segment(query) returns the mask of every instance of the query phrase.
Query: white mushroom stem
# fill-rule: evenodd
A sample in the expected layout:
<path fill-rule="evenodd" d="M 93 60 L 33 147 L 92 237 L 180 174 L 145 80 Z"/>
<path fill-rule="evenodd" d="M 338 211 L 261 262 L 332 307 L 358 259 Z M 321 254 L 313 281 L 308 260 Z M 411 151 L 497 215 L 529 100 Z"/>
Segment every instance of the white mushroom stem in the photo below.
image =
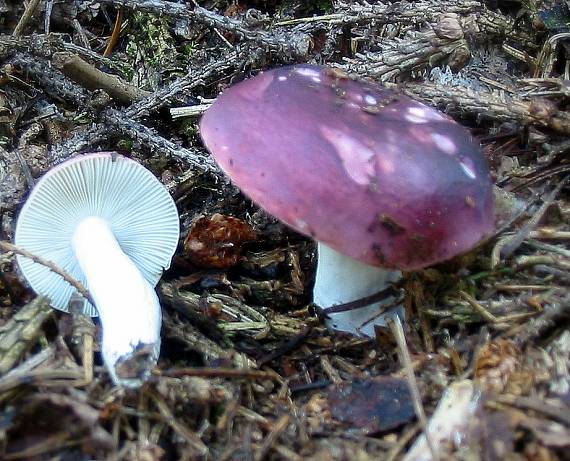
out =
<path fill-rule="evenodd" d="M 350 302 L 378 293 L 401 278 L 401 271 L 389 270 L 364 264 L 352 258 L 346 256 L 319 242 L 318 247 L 318 259 L 315 284 L 313 292 L 314 303 L 323 308 L 329 307 Z M 382 306 L 393 303 L 397 300 L 392 296 L 384 300 L 362 308 L 331 314 L 326 323 L 328 327 L 335 330 L 349 332 L 361 336 L 375 337 L 374 325 L 385 325 L 386 316 L 396 314 L 403 315 L 403 310 L 401 306 L 392 308 L 384 314 L 377 315 L 383 310 Z"/>
<path fill-rule="evenodd" d="M 94 301 L 101 321 L 103 333 L 102 344 L 102 355 L 115 383 L 128 387 L 137 387 L 144 381 L 157 361 L 160 347 L 161 310 L 158 298 L 154 289 L 146 280 L 133 262 L 122 250 L 106 220 L 98 217 L 87 217 L 80 222 L 73 235 L 72 244 L 77 260 L 85 276 L 88 288 Z"/>

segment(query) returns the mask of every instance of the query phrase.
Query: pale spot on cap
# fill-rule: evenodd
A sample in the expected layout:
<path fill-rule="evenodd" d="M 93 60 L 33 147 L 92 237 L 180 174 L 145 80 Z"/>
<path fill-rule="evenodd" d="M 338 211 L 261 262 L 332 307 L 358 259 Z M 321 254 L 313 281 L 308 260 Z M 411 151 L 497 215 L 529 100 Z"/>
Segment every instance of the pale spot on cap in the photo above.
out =
<path fill-rule="evenodd" d="M 406 120 L 412 123 L 426 123 L 429 121 L 427 115 L 427 110 L 423 108 L 419 107 L 410 107 L 407 111 L 406 115 L 404 116 Z"/>
<path fill-rule="evenodd" d="M 472 179 L 476 179 L 477 176 L 475 172 L 473 163 L 470 159 L 466 158 L 460 162 L 460 166 L 464 172 L 468 177 Z"/>
<path fill-rule="evenodd" d="M 438 133 L 434 132 L 430 134 L 431 139 L 433 140 L 437 147 L 445 153 L 451 155 L 455 155 L 459 152 L 457 146 L 448 136 Z"/>
<path fill-rule="evenodd" d="M 311 68 L 305 67 L 299 67 L 295 69 L 296 73 L 304 77 L 308 77 L 316 83 L 320 83 L 321 81 L 321 74 L 322 73 L 317 70 Z"/>
<path fill-rule="evenodd" d="M 432 133 L 429 127 L 422 125 L 415 124 L 417 125 L 411 125 L 408 130 L 409 136 L 415 140 L 416 142 L 426 146 L 430 144 L 432 139 L 431 136 Z"/>
<path fill-rule="evenodd" d="M 428 106 L 419 103 L 415 103 L 413 106 L 408 108 L 404 118 L 408 121 L 412 123 L 426 123 L 434 121 L 444 121 L 449 120 L 442 114 L 441 114 L 436 110 Z"/>
<path fill-rule="evenodd" d="M 386 157 L 378 155 L 377 157 L 376 155 L 376 161 L 377 165 L 382 172 L 386 174 L 391 174 L 395 172 L 395 169 L 394 162 L 390 159 Z"/>
<path fill-rule="evenodd" d="M 308 226 L 307 222 L 301 219 L 297 219 L 295 222 L 295 224 L 298 228 L 302 230 L 306 230 Z"/>
<path fill-rule="evenodd" d="M 274 78 L 274 74 L 269 72 L 264 72 L 259 74 L 258 75 L 255 84 L 251 84 L 251 81 L 247 82 L 243 85 L 238 88 L 239 93 L 244 99 L 249 101 L 254 102 L 260 101 L 263 97 L 267 88 L 270 86 Z"/>
<path fill-rule="evenodd" d="M 342 131 L 323 125 L 319 129 L 324 138 L 332 145 L 342 163 L 344 169 L 347 174 L 352 180 L 361 185 L 366 185 L 370 182 L 370 178 L 374 176 L 374 168 L 371 162 L 376 153 L 359 140 Z"/>
<path fill-rule="evenodd" d="M 371 105 L 375 105 L 379 102 L 378 101 L 374 96 L 367 94 L 364 98 L 364 102 L 367 104 Z"/>

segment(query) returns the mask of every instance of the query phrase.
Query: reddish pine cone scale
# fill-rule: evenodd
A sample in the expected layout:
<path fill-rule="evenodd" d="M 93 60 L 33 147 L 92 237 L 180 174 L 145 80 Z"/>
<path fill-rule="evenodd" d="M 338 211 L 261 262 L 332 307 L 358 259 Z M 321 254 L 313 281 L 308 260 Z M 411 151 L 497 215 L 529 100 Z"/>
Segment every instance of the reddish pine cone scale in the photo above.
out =
<path fill-rule="evenodd" d="M 297 65 L 264 72 L 226 90 L 203 116 L 200 127 L 203 140 L 221 167 L 244 192 L 259 205 L 295 229 L 318 240 L 343 253 L 367 264 L 407 270 L 420 268 L 445 260 L 470 249 L 494 229 L 492 186 L 488 168 L 480 149 L 467 130 L 439 111 L 396 92 L 372 83 L 350 79 L 337 70 L 311 65 Z"/>

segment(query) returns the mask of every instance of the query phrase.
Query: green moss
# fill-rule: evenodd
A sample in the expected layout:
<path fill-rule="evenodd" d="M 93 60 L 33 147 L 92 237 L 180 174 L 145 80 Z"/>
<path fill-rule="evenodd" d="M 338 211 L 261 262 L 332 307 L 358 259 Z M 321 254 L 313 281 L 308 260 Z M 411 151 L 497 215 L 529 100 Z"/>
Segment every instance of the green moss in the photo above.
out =
<path fill-rule="evenodd" d="M 294 8 L 301 17 L 327 14 L 333 11 L 333 4 L 332 0 L 316 0 L 308 2 L 302 2 L 302 6 Z M 294 0 L 289 0 L 284 2 L 281 7 L 282 9 L 286 10 L 292 7 L 300 2 Z"/>
<path fill-rule="evenodd" d="M 132 82 L 136 85 L 144 88 L 155 89 L 161 84 L 164 69 L 170 67 L 178 54 L 175 47 L 175 41 L 172 35 L 172 26 L 168 18 L 137 12 L 131 17 L 131 26 L 128 34 L 129 40 L 125 51 L 131 59 L 132 67 L 137 70 L 132 77 Z"/>
<path fill-rule="evenodd" d="M 122 138 L 124 139 L 120 139 L 117 143 L 116 146 L 118 150 L 130 152 L 132 150 L 134 143 L 132 139 L 130 138 Z"/>

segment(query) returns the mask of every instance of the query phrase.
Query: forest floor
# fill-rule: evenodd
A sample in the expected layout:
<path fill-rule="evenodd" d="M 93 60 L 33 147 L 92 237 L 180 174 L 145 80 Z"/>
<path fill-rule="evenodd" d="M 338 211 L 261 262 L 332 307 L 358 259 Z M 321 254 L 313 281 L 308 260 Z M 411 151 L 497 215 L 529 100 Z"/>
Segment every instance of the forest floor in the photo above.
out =
<path fill-rule="evenodd" d="M 259 0 L 222 1 L 104 0 L 0 0 L 0 458 L 6 460 L 338 460 L 521 459 L 545 461 L 567 459 L 570 446 L 570 161 L 570 46 L 570 13 L 567 2 L 518 1 L 420 0 L 414 2 Z M 197 128 L 200 115 L 222 90 L 265 69 L 296 63 L 326 64 L 356 77 L 382 82 L 443 111 L 469 129 L 482 145 L 495 181 L 499 225 L 495 236 L 468 254 L 436 266 L 404 275 L 408 362 L 401 360 L 393 331 L 380 329 L 375 340 L 327 331 L 310 302 L 315 267 L 314 244 L 267 215 L 227 183 L 202 144 Z M 160 359 L 147 384 L 134 391 L 114 386 L 100 358 L 98 320 L 56 311 L 27 287 L 14 258 L 22 249 L 10 247 L 19 210 L 34 182 L 52 167 L 75 154 L 96 151 L 117 151 L 147 166 L 165 184 L 179 208 L 183 241 L 198 219 L 214 228 L 234 225 L 257 236 L 245 244 L 229 242 L 242 253 L 229 256 L 204 237 L 214 253 L 197 262 L 180 247 L 158 287 L 164 316 Z M 427 421 L 419 419 L 409 387 L 412 368 Z M 218 214 L 239 218 L 220 223 Z"/>

